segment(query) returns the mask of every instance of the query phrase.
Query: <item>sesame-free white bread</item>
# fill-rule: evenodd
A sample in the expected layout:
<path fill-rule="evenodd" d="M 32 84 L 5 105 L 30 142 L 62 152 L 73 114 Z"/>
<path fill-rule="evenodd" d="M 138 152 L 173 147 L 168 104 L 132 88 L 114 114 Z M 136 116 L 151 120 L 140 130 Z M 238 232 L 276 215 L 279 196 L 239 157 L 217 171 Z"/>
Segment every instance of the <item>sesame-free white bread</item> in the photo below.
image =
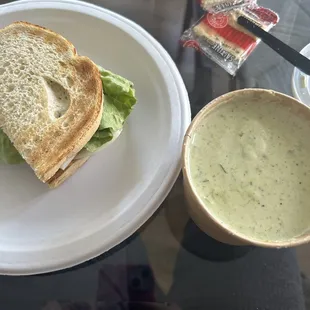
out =
<path fill-rule="evenodd" d="M 46 182 L 53 177 L 66 160 L 79 152 L 91 138 L 99 126 L 102 112 L 102 84 L 97 66 L 87 57 L 78 56 L 73 45 L 60 35 L 42 27 L 23 22 L 16 22 L 0 30 L 0 126 L 26 161 L 32 168 L 40 180 Z"/>

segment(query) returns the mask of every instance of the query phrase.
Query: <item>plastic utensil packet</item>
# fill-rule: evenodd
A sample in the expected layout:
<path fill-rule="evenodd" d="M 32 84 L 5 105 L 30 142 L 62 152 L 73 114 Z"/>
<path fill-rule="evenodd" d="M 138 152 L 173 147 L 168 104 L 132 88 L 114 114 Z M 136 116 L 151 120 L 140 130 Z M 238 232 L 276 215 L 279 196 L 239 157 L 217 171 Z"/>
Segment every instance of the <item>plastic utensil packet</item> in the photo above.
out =
<path fill-rule="evenodd" d="M 216 13 L 224 11 L 228 11 L 233 9 L 240 8 L 246 6 L 251 6 L 256 4 L 257 0 L 199 0 L 202 9 L 211 13 Z"/>
<path fill-rule="evenodd" d="M 192 47 L 200 51 L 226 70 L 229 74 L 234 75 L 252 52 L 260 42 L 260 39 L 249 32 L 237 23 L 238 16 L 243 16 L 250 20 L 266 31 L 270 31 L 279 21 L 279 16 L 271 10 L 263 7 L 256 6 L 251 8 L 245 8 L 233 10 L 225 13 L 218 13 L 216 14 L 208 12 L 195 24 L 189 29 L 185 31 L 181 38 L 181 42 L 184 47 Z"/>

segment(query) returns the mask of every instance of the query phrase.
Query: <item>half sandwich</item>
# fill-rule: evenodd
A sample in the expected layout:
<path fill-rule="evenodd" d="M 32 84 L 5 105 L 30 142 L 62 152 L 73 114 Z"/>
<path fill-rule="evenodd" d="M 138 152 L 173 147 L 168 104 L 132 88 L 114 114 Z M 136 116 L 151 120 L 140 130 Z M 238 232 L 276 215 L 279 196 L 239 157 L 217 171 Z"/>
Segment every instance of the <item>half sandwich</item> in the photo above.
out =
<path fill-rule="evenodd" d="M 71 43 L 60 35 L 43 27 L 24 22 L 16 22 L 0 30 L 0 162 L 8 164 L 17 164 L 26 161 L 41 181 L 49 184 L 50 187 L 56 187 L 62 183 L 87 161 L 90 156 L 118 136 L 122 129 L 125 121 L 136 102 L 135 91 L 131 82 L 98 66 L 87 57 L 79 56 Z"/>

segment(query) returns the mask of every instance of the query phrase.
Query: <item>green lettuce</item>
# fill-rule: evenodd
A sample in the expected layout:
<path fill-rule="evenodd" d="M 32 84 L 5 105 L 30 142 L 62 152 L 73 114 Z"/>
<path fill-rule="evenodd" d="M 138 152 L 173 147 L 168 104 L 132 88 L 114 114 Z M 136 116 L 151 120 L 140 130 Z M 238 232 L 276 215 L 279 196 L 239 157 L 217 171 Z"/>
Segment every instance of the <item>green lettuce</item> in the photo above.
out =
<path fill-rule="evenodd" d="M 100 125 L 97 131 L 90 141 L 86 144 L 85 148 L 90 152 L 94 152 L 108 142 L 112 140 L 115 133 L 121 129 L 122 129 L 125 121 L 131 112 L 136 102 L 135 91 L 131 82 L 124 78 L 100 67 L 99 68 L 103 84 L 104 102 L 103 114 Z"/>
<path fill-rule="evenodd" d="M 100 72 L 103 85 L 104 101 L 104 105 L 102 117 L 99 128 L 88 143 L 85 145 L 85 149 L 89 152 L 95 152 L 105 144 L 111 141 L 116 133 L 122 129 L 125 121 L 131 112 L 136 102 L 135 91 L 131 82 L 124 78 L 98 66 Z M 19 164 L 25 161 L 23 159 L 5 133 L 0 128 L 0 163 L 13 164 Z"/>
<path fill-rule="evenodd" d="M 12 143 L 5 133 L 0 129 L 0 163 L 11 164 L 19 164 L 24 162 L 23 158 L 21 156 Z"/>

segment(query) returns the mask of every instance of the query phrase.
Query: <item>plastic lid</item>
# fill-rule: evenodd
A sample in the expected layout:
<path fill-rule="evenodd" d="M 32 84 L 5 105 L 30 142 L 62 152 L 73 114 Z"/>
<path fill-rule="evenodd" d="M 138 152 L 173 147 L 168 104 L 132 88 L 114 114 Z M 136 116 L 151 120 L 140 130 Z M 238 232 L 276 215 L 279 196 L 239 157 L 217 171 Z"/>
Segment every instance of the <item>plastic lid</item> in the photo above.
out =
<path fill-rule="evenodd" d="M 292 89 L 294 97 L 300 101 L 308 106 L 310 106 L 310 76 L 300 71 L 299 69 L 295 68 L 293 73 L 292 82 Z M 305 56 L 310 59 L 310 44 L 307 45 L 307 46 L 302 49 L 301 53 Z"/>

